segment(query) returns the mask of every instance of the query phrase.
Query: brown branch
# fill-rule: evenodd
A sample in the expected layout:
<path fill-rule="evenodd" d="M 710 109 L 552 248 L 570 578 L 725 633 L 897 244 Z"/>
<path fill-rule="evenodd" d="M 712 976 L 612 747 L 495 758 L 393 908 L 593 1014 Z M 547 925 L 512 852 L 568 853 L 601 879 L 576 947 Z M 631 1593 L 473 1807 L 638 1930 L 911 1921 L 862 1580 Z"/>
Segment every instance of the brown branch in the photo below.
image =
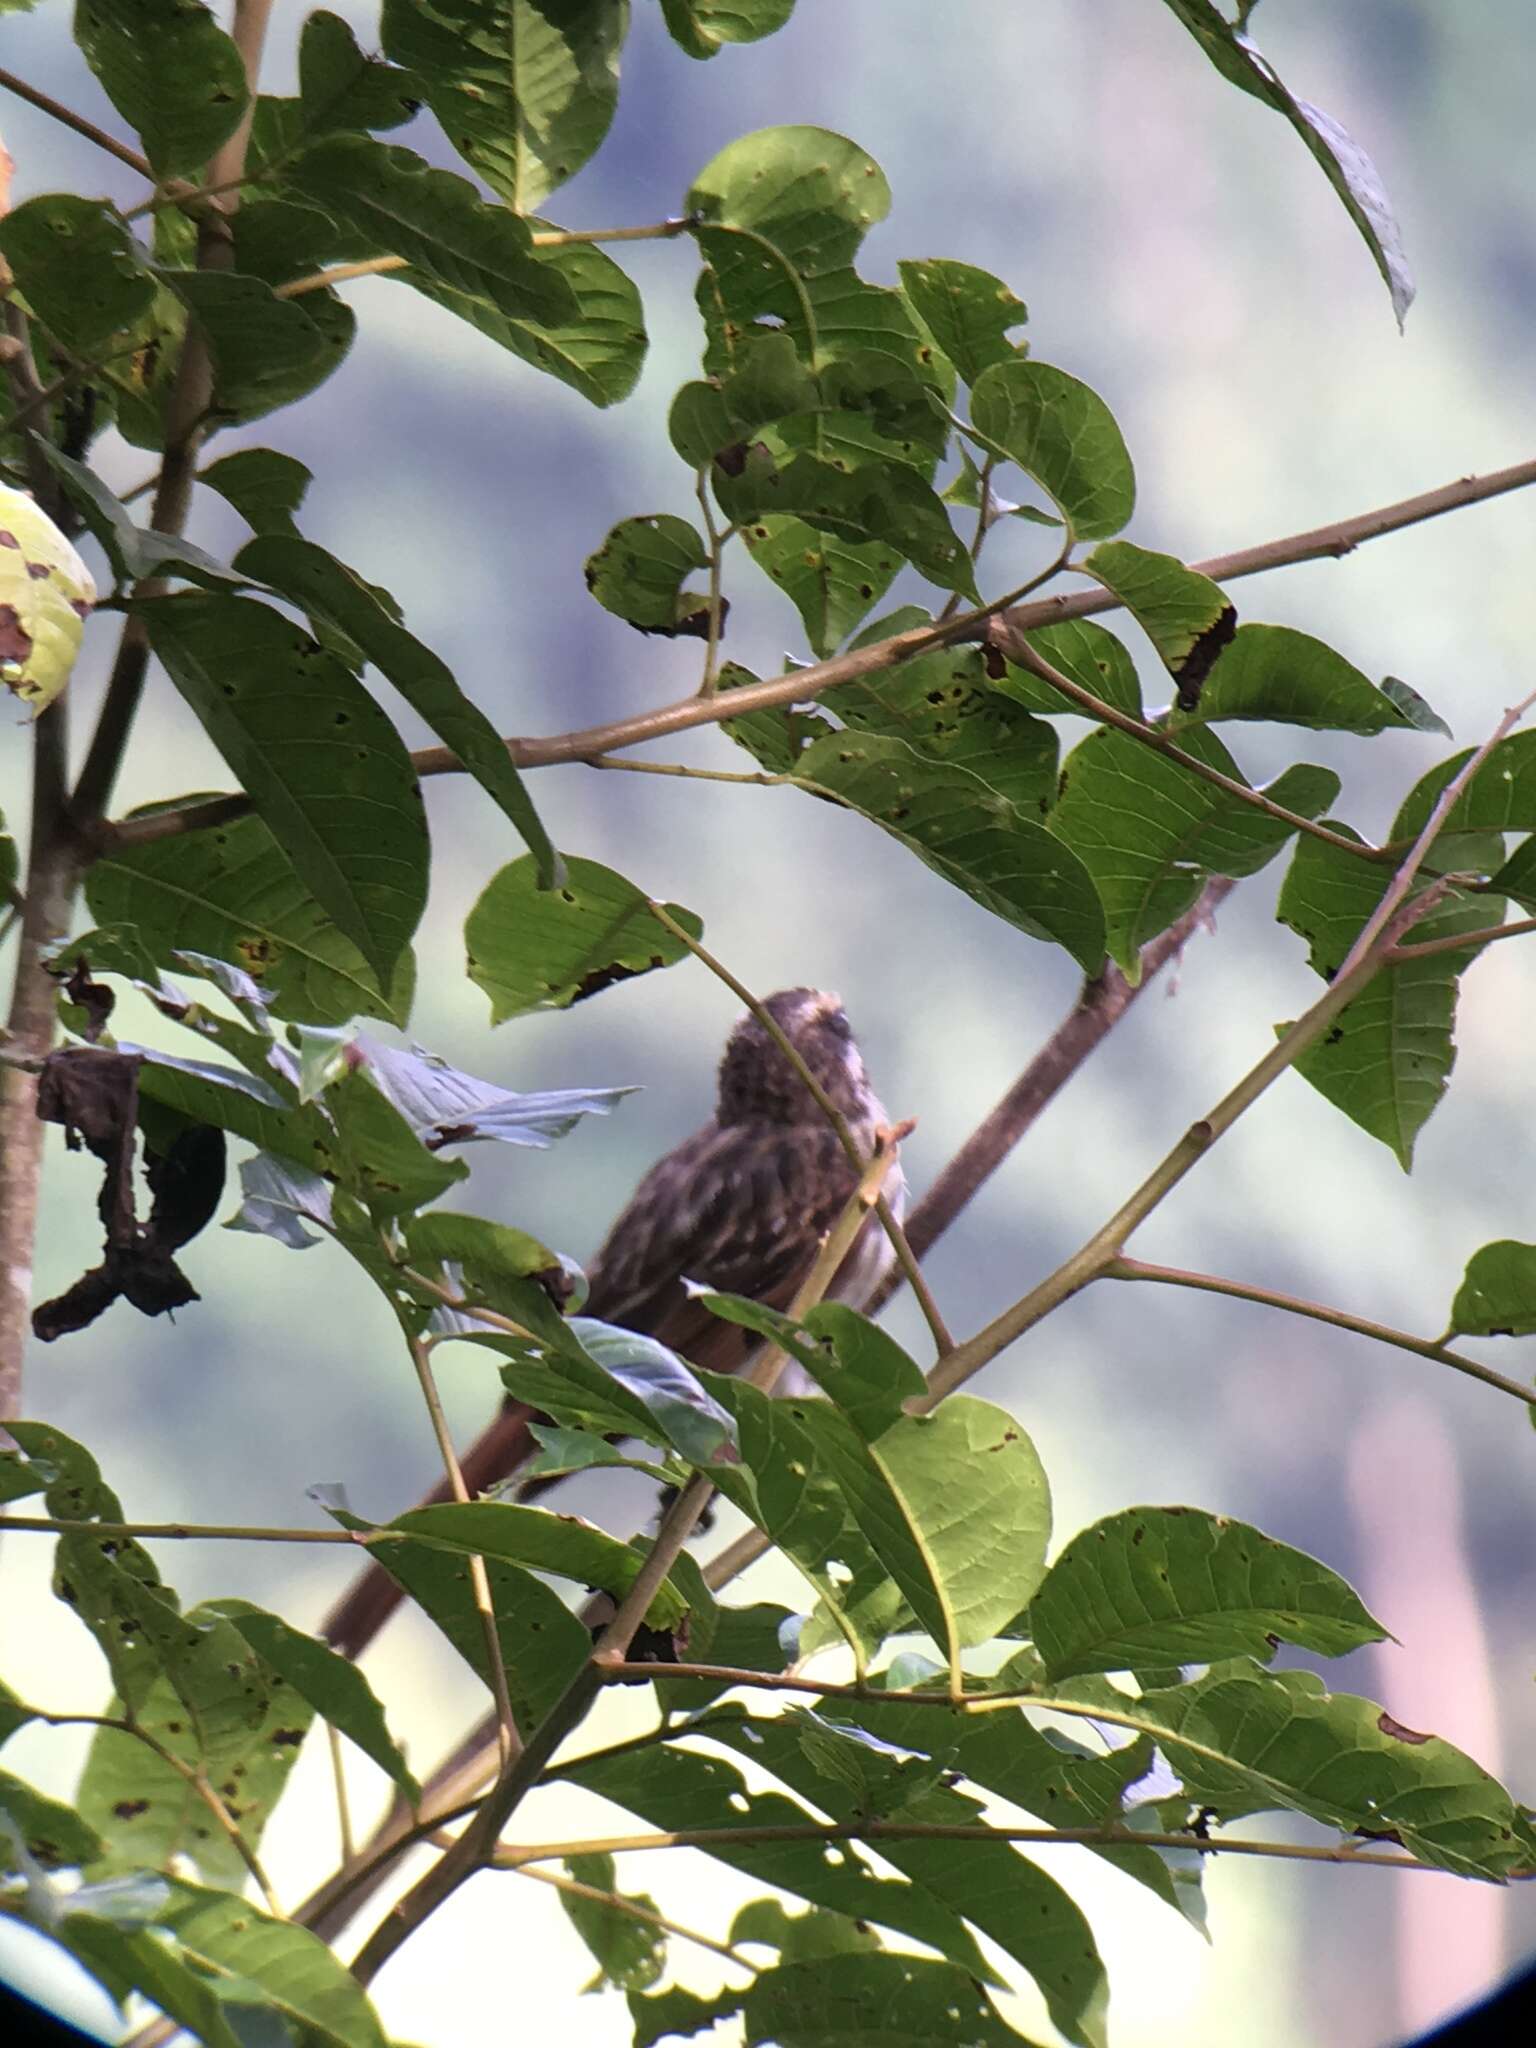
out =
<path fill-rule="evenodd" d="M 1212 923 L 1216 909 L 1236 885 L 1232 879 L 1218 876 L 1210 881 L 1194 907 L 1141 950 L 1139 979 L 1132 984 L 1115 964 L 1085 983 L 1077 1004 L 999 1102 L 952 1157 L 905 1221 L 906 1238 L 916 1259 L 923 1258 L 1032 1127 L 1034 1122 L 1161 970 L 1178 955 L 1194 932 Z M 864 1305 L 865 1314 L 876 1315 L 901 1285 L 903 1274 L 893 1268 Z"/>
<path fill-rule="evenodd" d="M 887 669 L 933 648 L 980 639 L 989 629 L 985 611 L 920 628 L 781 676 L 706 697 L 695 695 L 625 719 L 548 738 L 509 737 L 504 744 L 519 768 L 594 762 L 602 755 L 720 720 L 810 701 L 832 688 Z M 1318 528 L 1190 565 L 1198 572 L 1222 582 L 1322 557 L 1341 557 L 1365 541 L 1535 483 L 1536 460 L 1482 476 L 1467 476 L 1430 492 Z M 246 798 L 229 797 L 109 827 L 108 844 L 133 845 L 225 822 L 251 808 Z M 1000 614 L 993 630 L 1018 635 L 1057 623 L 1121 608 L 1121 599 L 1099 587 L 1016 606 Z M 435 747 L 415 751 L 411 763 L 419 776 L 462 772 L 462 765 L 450 749 Z"/>
<path fill-rule="evenodd" d="M 192 320 L 188 325 L 167 405 L 164 453 L 148 525 L 159 532 L 178 535 L 185 529 L 214 386 L 212 357 L 203 330 Z M 73 796 L 73 810 L 85 829 L 94 829 L 110 797 L 142 695 L 150 654 L 147 628 L 137 616 L 126 621 L 99 717 Z M 255 100 L 261 52 L 273 0 L 237 0 L 231 34 L 244 60 L 250 103 L 240 123 L 209 164 L 210 180 L 236 180 L 222 206 L 211 205 L 199 220 L 197 262 L 200 269 L 229 270 L 234 266 L 230 219 L 239 204 L 238 182 L 242 172 Z M 136 586 L 139 595 L 156 595 L 166 587 L 163 579 L 155 576 Z"/>
<path fill-rule="evenodd" d="M 144 157 L 66 106 L 7 70 L 0 70 L 0 88 L 6 89 L 80 135 L 152 183 L 156 180 L 153 168 Z"/>

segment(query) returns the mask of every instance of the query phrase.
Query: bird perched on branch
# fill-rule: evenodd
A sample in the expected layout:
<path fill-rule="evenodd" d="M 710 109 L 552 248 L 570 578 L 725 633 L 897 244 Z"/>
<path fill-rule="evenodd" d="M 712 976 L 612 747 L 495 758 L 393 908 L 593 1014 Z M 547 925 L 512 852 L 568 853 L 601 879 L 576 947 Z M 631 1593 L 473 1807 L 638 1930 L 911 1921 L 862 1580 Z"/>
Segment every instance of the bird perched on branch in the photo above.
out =
<path fill-rule="evenodd" d="M 591 1264 L 585 1314 L 653 1337 L 695 1364 L 718 1371 L 736 1372 L 758 1340 L 740 1326 L 722 1321 L 686 1292 L 684 1279 L 787 1309 L 861 1178 L 835 1128 L 764 1025 L 749 1012 L 733 1028 L 720 1064 L 715 1115 L 647 1172 Z M 764 1007 L 844 1120 L 865 1161 L 887 1123 L 838 996 L 798 987 L 769 996 Z M 461 1462 L 471 1496 L 509 1479 L 536 1449 L 527 1424 L 537 1416 L 527 1405 L 509 1400 Z M 345 1655 L 358 1656 L 401 1601 L 401 1591 L 374 1565 L 352 1585 L 321 1627 L 326 1640 Z M 869 1216 L 827 1292 L 834 1298 L 863 1301 L 892 1260 L 891 1246 L 877 1218 Z M 885 1197 L 900 1211 L 903 1181 L 894 1163 L 885 1179 Z M 429 1498 L 451 1498 L 446 1484 Z"/>

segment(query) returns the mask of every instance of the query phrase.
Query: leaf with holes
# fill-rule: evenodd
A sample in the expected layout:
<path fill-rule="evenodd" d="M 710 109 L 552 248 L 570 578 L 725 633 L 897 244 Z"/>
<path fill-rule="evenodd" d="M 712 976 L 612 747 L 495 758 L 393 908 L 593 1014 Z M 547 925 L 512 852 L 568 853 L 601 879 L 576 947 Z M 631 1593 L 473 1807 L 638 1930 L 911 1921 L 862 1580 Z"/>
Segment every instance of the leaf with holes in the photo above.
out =
<path fill-rule="evenodd" d="M 645 632 L 697 635 L 694 621 L 708 622 L 708 593 L 683 589 L 684 578 L 707 565 L 708 553 L 701 536 L 689 522 L 673 515 L 655 514 L 625 519 L 611 530 L 600 547 L 586 561 L 584 571 L 588 590 L 604 608 Z"/>
<path fill-rule="evenodd" d="M 1450 1328 L 1461 1333 L 1480 1336 L 1518 1336 L 1536 1333 L 1536 1246 L 1510 1240 L 1501 1240 L 1483 1246 L 1471 1256 L 1452 1307 Z"/>
<path fill-rule="evenodd" d="M 75 15 L 75 41 L 111 101 L 139 136 L 157 178 L 197 173 L 237 126 L 248 100 L 244 65 L 236 45 L 217 24 L 208 8 L 181 0 L 78 0 Z"/>
<path fill-rule="evenodd" d="M 588 161 L 607 133 L 617 103 L 619 55 L 628 21 L 628 0 L 567 0 L 556 10 L 537 0 L 384 0 L 380 31 L 386 55 L 418 75 L 429 103 L 453 147 L 517 213 L 526 214 Z"/>
<path fill-rule="evenodd" d="M 1410 1170 L 1417 1134 L 1445 1092 L 1455 1059 L 1454 1028 L 1459 977 L 1477 949 L 1469 948 L 1401 962 L 1380 972 L 1337 1018 L 1327 1036 L 1298 1059 L 1295 1070 L 1366 1131 L 1391 1147 L 1405 1171 Z M 1385 889 L 1391 873 L 1314 839 L 1300 841 L 1280 895 L 1277 917 L 1307 941 L 1311 966 L 1328 981 L 1333 978 Z M 1497 925 L 1504 911 L 1503 899 L 1453 889 L 1441 906 L 1413 927 L 1405 943 L 1479 933 Z M 1347 825 L 1332 828 L 1353 838 Z"/>
<path fill-rule="evenodd" d="M 1096 972 L 1104 951 L 1104 918 L 1092 879 L 1077 853 L 1040 825 L 1034 823 L 967 769 L 925 759 L 902 739 L 862 734 L 829 736 L 808 747 L 795 762 L 794 780 L 865 814 L 984 907 L 1031 936 L 1062 944 L 1088 972 Z"/>
<path fill-rule="evenodd" d="M 363 955 L 383 986 L 388 982 L 425 906 L 428 850 L 421 795 L 405 746 L 389 720 L 341 663 L 276 611 L 250 599 L 196 595 L 151 600 L 141 606 L 155 651 L 280 842 L 302 881 Z"/>
<path fill-rule="evenodd" d="M 493 1025 L 541 1008 L 565 1008 L 613 983 L 684 959 L 688 949 L 648 913 L 646 895 L 613 871 L 587 859 L 568 858 L 566 884 L 549 892 L 538 890 L 533 860 L 526 856 L 495 874 L 470 912 L 465 927 L 469 976 L 491 999 Z M 678 905 L 666 904 L 667 914 L 696 937 L 703 931 L 699 919 Z"/>
<path fill-rule="evenodd" d="M 1179 917 L 1199 893 L 1208 872 L 1243 876 L 1257 871 L 1278 853 L 1296 828 L 1226 793 L 1160 752 L 1116 731 L 1100 728 L 1078 746 L 1063 765 L 1061 796 L 1049 819 L 1050 830 L 1075 851 L 1095 881 L 1103 903 L 1110 952 L 1128 974 L 1138 973 L 1139 947 Z M 1261 793 L 1294 814 L 1313 819 L 1338 795 L 1339 778 L 1330 770 L 1297 763 Z M 1180 733 L 1179 745 L 1194 759 L 1241 783 L 1237 764 L 1213 734 L 1197 728 Z"/>
<path fill-rule="evenodd" d="M 905 294 L 968 386 L 994 364 L 1015 359 L 1025 351 L 1025 345 L 1009 340 L 1009 331 L 1027 322 L 1027 307 L 999 278 L 973 265 L 946 259 L 900 262 L 898 268 Z"/>
<path fill-rule="evenodd" d="M 972 390 L 971 420 L 985 445 L 1015 463 L 1046 491 L 1081 540 L 1115 534 L 1130 520 L 1135 501 L 1134 467 L 1110 408 L 1089 387 L 1062 370 L 1040 362 L 1015 358 L 992 366 L 981 374 Z"/>
<path fill-rule="evenodd" d="M 113 206 L 60 192 L 31 198 L 0 220 L 0 250 L 29 309 L 57 339 L 78 356 L 93 355 L 114 336 L 135 326 L 152 309 L 158 289 L 147 255 Z"/>
<path fill-rule="evenodd" d="M 1209 1663 L 1245 1654 L 1266 1663 L 1283 1641 L 1325 1656 L 1338 1656 L 1388 1637 L 1343 1579 L 1319 1561 L 1239 1522 L 1185 1508 L 1136 1507 L 1108 1517 L 1075 1536 L 1057 1557 L 1030 1604 L 1026 1623 L 1051 1681 L 1090 1672 L 1135 1670 L 1150 1663 Z"/>

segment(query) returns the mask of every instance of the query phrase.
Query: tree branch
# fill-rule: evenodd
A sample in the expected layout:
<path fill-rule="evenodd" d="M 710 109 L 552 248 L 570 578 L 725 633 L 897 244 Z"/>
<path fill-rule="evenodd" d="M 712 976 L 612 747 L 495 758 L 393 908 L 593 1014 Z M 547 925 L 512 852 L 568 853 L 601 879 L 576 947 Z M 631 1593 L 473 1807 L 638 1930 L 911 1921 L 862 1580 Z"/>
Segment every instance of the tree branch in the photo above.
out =
<path fill-rule="evenodd" d="M 1442 1364 L 1505 1393 L 1536 1412 L 1536 1390 L 1447 1348 L 1441 1341 L 1419 1339 L 1393 1328 L 1328 1306 L 1231 1279 L 1144 1262 L 1123 1255 L 1107 1264 L 1101 1277 L 1125 1281 L 1148 1281 L 1201 1291 L 1266 1306 L 1364 1336 Z"/>
<path fill-rule="evenodd" d="M 989 629 L 986 609 L 925 628 L 919 628 L 784 675 L 707 697 L 695 695 L 624 719 L 547 738 L 509 737 L 505 744 L 516 766 L 528 768 L 576 762 L 591 764 L 603 755 L 724 719 L 810 701 L 832 688 L 887 669 L 937 647 L 980 639 Z M 1220 582 L 1322 557 L 1343 557 L 1362 542 L 1535 483 L 1536 460 L 1478 477 L 1469 475 L 1433 491 L 1325 526 L 1189 565 Z M 251 808 L 248 799 L 236 796 L 113 825 L 107 843 L 128 846 L 225 822 Z M 992 631 L 1015 636 L 1066 620 L 1121 609 L 1121 600 L 1101 587 L 1015 606 L 1000 615 Z M 462 772 L 462 765 L 449 748 L 417 749 L 411 763 L 419 776 Z"/>
<path fill-rule="evenodd" d="M 106 152 L 151 183 L 155 183 L 155 174 L 152 167 L 144 157 L 63 104 L 7 70 L 0 70 L 0 86 L 32 105 Z"/>

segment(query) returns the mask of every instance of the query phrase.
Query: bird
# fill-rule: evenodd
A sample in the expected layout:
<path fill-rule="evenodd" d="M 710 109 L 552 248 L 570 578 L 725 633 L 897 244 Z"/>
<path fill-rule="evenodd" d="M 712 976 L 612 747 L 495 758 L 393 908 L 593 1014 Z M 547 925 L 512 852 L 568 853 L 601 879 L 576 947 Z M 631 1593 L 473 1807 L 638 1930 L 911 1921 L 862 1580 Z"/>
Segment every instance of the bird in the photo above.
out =
<path fill-rule="evenodd" d="M 759 1340 L 749 1331 L 712 1314 L 685 1281 L 740 1295 L 787 1310 L 861 1178 L 838 1132 L 758 1014 L 749 1011 L 734 1024 L 719 1065 L 714 1115 L 647 1171 L 590 1263 L 585 1315 L 653 1337 L 695 1365 L 723 1372 L 738 1372 Z M 861 1158 L 867 1162 L 891 1126 L 871 1083 L 839 995 L 799 986 L 776 992 L 761 1005 L 839 1113 Z M 537 1448 L 529 1428 L 538 1411 L 510 1398 L 460 1462 L 470 1498 L 506 1482 Z M 382 1569 L 372 1565 L 347 1589 L 320 1627 L 323 1640 L 343 1656 L 359 1657 L 404 1596 Z M 827 1290 L 829 1298 L 861 1303 L 893 1262 L 892 1245 L 877 1216 L 865 1221 Z M 898 1161 L 891 1162 L 882 1191 L 899 1216 L 905 1194 Z M 446 1483 L 427 1498 L 435 1502 L 453 1497 Z"/>

